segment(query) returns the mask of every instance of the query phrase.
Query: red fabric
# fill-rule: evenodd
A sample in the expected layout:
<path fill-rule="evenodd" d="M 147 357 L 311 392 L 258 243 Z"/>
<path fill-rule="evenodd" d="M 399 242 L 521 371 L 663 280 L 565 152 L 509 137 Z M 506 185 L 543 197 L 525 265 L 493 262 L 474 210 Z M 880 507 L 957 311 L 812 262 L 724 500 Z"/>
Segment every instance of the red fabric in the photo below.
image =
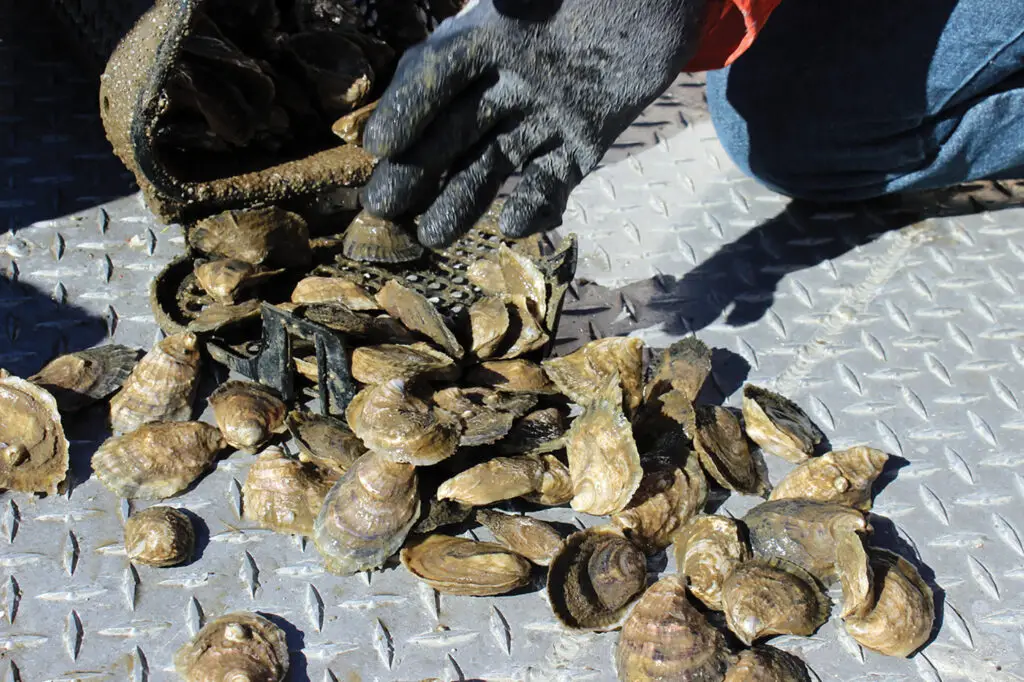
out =
<path fill-rule="evenodd" d="M 706 11 L 706 19 L 697 53 L 685 67 L 683 71 L 694 72 L 718 69 L 730 64 L 749 48 L 772 12 L 782 0 L 709 0 Z"/>

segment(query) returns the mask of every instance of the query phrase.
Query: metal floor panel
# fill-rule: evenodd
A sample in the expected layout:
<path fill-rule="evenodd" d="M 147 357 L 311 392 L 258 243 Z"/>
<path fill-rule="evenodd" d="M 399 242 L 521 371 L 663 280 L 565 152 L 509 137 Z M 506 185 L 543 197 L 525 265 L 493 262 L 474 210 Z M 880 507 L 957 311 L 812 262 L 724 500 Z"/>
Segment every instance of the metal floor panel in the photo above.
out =
<path fill-rule="evenodd" d="M 863 442 L 888 450 L 898 463 L 876 501 L 876 541 L 919 561 L 938 594 L 941 628 L 930 646 L 911 660 L 893 659 L 862 651 L 832 618 L 813 638 L 781 638 L 773 642 L 803 656 L 819 680 L 1023 680 L 1024 454 L 1017 437 L 1024 427 L 1024 302 L 1024 209 L 920 221 L 906 213 L 866 209 L 818 214 L 764 190 L 731 167 L 699 105 L 699 81 L 683 77 L 615 146 L 606 163 L 574 193 L 564 229 L 581 236 L 578 296 L 568 303 L 560 333 L 564 351 L 596 335 L 634 333 L 659 346 L 692 331 L 716 348 L 713 390 L 704 397 L 735 404 L 743 380 L 768 382 L 806 407 L 836 448 Z M 364 579 L 326 575 L 313 545 L 257 529 L 240 519 L 240 486 L 253 457 L 235 453 L 175 503 L 202 517 L 201 556 L 187 566 L 163 569 L 129 566 L 122 547 L 122 524 L 131 508 L 90 477 L 88 460 L 101 437 L 102 410 L 69 422 L 74 482 L 67 495 L 46 499 L 8 493 L 0 494 L 0 674 L 3 680 L 173 680 L 172 653 L 206 620 L 236 609 L 260 610 L 282 619 L 292 651 L 293 680 L 615 680 L 610 660 L 617 635 L 567 635 L 554 621 L 539 584 L 517 596 L 475 598 L 439 596 L 394 566 Z M 47 33 L 29 23 L 12 30 L 13 7 L 0 10 L 0 97 L 4 127 L 0 163 L 8 174 L 0 192 L 0 268 L 0 365 L 24 375 L 60 352 L 112 341 L 149 347 L 159 335 L 148 308 L 147 281 L 183 247 L 179 228 L 155 225 L 107 148 L 94 112 L 95 83 L 77 76 L 74 62 L 35 54 Z M 754 501 L 734 495 L 723 507 L 738 515 Z M 569 509 L 541 513 L 542 518 L 576 522 Z M 770 462 L 773 481 L 790 466 L 778 460 Z M 651 567 L 671 572 L 673 563 L 656 556 Z"/>

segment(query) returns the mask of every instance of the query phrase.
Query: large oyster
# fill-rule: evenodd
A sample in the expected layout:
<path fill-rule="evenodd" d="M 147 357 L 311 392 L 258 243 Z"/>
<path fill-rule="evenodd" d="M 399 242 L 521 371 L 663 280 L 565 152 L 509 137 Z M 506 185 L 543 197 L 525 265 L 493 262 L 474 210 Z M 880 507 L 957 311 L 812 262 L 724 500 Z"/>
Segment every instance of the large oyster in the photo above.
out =
<path fill-rule="evenodd" d="M 228 444 L 238 449 L 251 452 L 262 446 L 273 434 L 282 430 L 287 409 L 285 404 L 273 390 L 255 382 L 231 380 L 219 386 L 208 399 L 215 420 Z"/>
<path fill-rule="evenodd" d="M 558 458 L 550 454 L 530 454 L 517 457 L 497 457 L 467 469 L 441 484 L 437 492 L 437 497 L 475 506 L 484 506 L 503 500 L 521 497 L 549 506 L 563 504 L 571 499 L 573 494 L 569 471 Z"/>
<path fill-rule="evenodd" d="M 0 368 L 0 489 L 55 494 L 60 483 L 65 480 L 69 463 L 68 446 L 56 400 L 50 393 L 33 383 L 11 375 Z"/>
<path fill-rule="evenodd" d="M 342 420 L 329 416 L 294 410 L 287 417 L 287 425 L 290 433 L 299 447 L 299 460 L 335 473 L 339 476 L 345 473 L 357 459 L 367 451 L 361 440 L 353 433 Z"/>
<path fill-rule="evenodd" d="M 563 537 L 548 523 L 525 515 L 513 515 L 494 510 L 481 509 L 476 512 L 476 520 L 490 531 L 499 542 L 538 565 L 547 566 L 562 544 Z"/>
<path fill-rule="evenodd" d="M 132 514 L 127 520 L 124 527 L 124 541 L 126 552 L 131 561 L 152 566 L 163 567 L 173 566 L 187 561 L 192 557 L 195 546 L 195 530 L 191 518 L 180 510 L 166 506 L 155 506 Z"/>
<path fill-rule="evenodd" d="M 737 566 L 751 558 L 751 553 L 739 523 L 731 518 L 715 515 L 701 515 L 690 520 L 675 539 L 675 555 L 677 570 L 685 576 L 691 593 L 708 607 L 715 610 L 722 610 L 722 589 L 726 579 Z"/>
<path fill-rule="evenodd" d="M 238 612 L 226 615 L 209 622 L 187 643 L 176 653 L 174 660 L 176 672 L 187 682 L 221 682 L 245 680 L 249 682 L 282 682 L 289 668 L 289 656 L 285 633 L 268 619 L 254 613 Z"/>
<path fill-rule="evenodd" d="M 830 452 L 819 457 L 807 460 L 788 473 L 778 484 L 769 497 L 770 500 L 789 499 L 807 499 L 846 505 L 867 512 L 872 506 L 872 486 L 884 468 L 888 458 L 887 453 L 865 446 L 857 446 L 845 450 Z"/>
<path fill-rule="evenodd" d="M 403 263 L 416 260 L 423 256 L 426 250 L 415 238 L 415 227 L 407 228 L 386 219 L 376 217 L 364 210 L 351 222 L 345 232 L 342 249 L 345 256 L 353 260 L 377 263 Z"/>
<path fill-rule="evenodd" d="M 466 353 L 441 315 L 431 303 L 420 294 L 399 284 L 396 280 L 390 279 L 376 295 L 377 301 L 388 314 L 402 323 L 405 327 L 424 336 L 438 345 L 445 353 L 454 358 L 461 359 Z"/>
<path fill-rule="evenodd" d="M 365 384 L 382 384 L 394 379 L 410 380 L 420 378 L 444 381 L 454 381 L 458 376 L 459 370 L 452 359 L 443 353 L 435 350 L 425 343 L 408 344 L 388 344 L 358 347 L 353 351 L 351 361 L 351 372 L 354 379 Z"/>
<path fill-rule="evenodd" d="M 140 360 L 124 383 L 123 388 L 110 400 L 110 421 L 112 429 L 117 432 L 128 433 L 147 423 L 161 421 L 184 421 L 190 418 L 197 389 L 200 363 L 200 357 L 196 335 L 190 332 L 184 332 L 164 338 Z"/>
<path fill-rule="evenodd" d="M 561 392 L 578 404 L 588 407 L 597 397 L 601 396 L 610 376 L 617 375 L 625 400 L 622 406 L 627 415 L 631 415 L 641 403 L 643 391 L 643 343 L 640 339 L 631 337 L 607 337 L 590 342 L 569 355 L 545 360 L 542 364 L 545 371 Z"/>
<path fill-rule="evenodd" d="M 755 641 L 774 634 L 811 635 L 829 618 L 830 602 L 815 579 L 797 565 L 782 559 L 759 560 L 754 559 L 738 565 L 726 579 L 722 589 L 722 603 L 729 629 L 748 647 Z"/>
<path fill-rule="evenodd" d="M 255 265 L 265 264 L 274 267 L 293 267 L 309 265 L 312 258 L 309 232 L 305 221 L 298 215 L 273 206 L 258 208 L 228 211 L 200 220 L 188 233 L 188 242 L 191 247 L 209 256 L 242 260 Z"/>
<path fill-rule="evenodd" d="M 875 604 L 874 581 L 870 558 L 862 536 L 854 531 L 840 535 L 836 549 L 836 572 L 841 586 L 843 601 L 840 617 L 844 619 L 853 616 L 861 616 Z"/>
<path fill-rule="evenodd" d="M 724 487 L 744 494 L 766 496 L 770 487 L 748 446 L 746 438 L 738 419 L 727 409 L 718 406 L 696 405 L 694 409 L 694 445 L 706 472 Z"/>
<path fill-rule="evenodd" d="M 825 436 L 802 409 L 791 400 L 767 390 L 751 384 L 746 384 L 743 391 L 742 408 L 747 435 L 765 451 L 794 463 L 799 463 L 809 458 L 816 446 Z"/>
<path fill-rule="evenodd" d="M 110 344 L 59 356 L 50 362 L 28 379 L 50 393 L 55 399 L 61 413 L 75 412 L 107 397 L 120 388 L 135 366 L 139 355 L 138 350 L 117 344 Z"/>
<path fill-rule="evenodd" d="M 684 468 L 664 461 L 650 466 L 628 507 L 612 516 L 611 522 L 625 531 L 627 537 L 650 554 L 669 546 L 677 532 L 696 514 L 700 512 L 706 502 L 708 491 L 705 477 L 694 457 L 690 457 Z"/>
<path fill-rule="evenodd" d="M 532 567 L 527 559 L 495 543 L 482 542 L 439 534 L 434 534 L 410 543 L 402 549 L 400 555 L 402 563 L 412 574 L 438 591 L 447 594 L 471 596 L 488 596 L 506 593 L 528 584 Z"/>
<path fill-rule="evenodd" d="M 261 527 L 274 531 L 308 536 L 312 534 L 315 520 L 337 476 L 286 456 L 280 448 L 272 446 L 264 450 L 250 467 L 242 489 L 244 518 L 257 524 Z"/>

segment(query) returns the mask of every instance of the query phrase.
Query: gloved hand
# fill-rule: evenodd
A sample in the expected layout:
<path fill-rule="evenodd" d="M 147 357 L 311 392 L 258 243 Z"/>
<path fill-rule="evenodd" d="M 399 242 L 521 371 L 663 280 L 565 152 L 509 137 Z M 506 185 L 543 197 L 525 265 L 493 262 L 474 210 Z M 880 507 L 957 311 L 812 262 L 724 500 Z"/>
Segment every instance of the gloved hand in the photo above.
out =
<path fill-rule="evenodd" d="M 429 247 L 445 246 L 469 229 L 492 202 L 506 178 L 525 165 L 519 185 L 507 201 L 500 218 L 500 229 L 513 239 L 560 225 L 569 192 L 596 166 L 612 142 L 673 81 L 697 48 L 706 0 L 473 0 L 460 14 L 443 22 L 426 41 L 406 51 L 399 63 L 395 75 L 364 130 L 364 148 L 382 160 L 362 193 L 363 206 L 385 219 L 422 211 L 418 239 Z"/>

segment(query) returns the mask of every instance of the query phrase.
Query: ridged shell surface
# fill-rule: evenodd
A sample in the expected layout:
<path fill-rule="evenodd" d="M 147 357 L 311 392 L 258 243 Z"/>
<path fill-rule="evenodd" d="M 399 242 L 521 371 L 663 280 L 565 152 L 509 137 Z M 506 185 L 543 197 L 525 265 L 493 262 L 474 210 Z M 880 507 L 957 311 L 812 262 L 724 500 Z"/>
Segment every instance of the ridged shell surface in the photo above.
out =
<path fill-rule="evenodd" d="M 184 421 L 190 419 L 197 388 L 200 363 L 200 355 L 196 336 L 189 331 L 164 338 L 138 362 L 121 389 L 110 401 L 110 424 L 115 432 L 128 433 L 147 423 L 156 422 Z"/>

